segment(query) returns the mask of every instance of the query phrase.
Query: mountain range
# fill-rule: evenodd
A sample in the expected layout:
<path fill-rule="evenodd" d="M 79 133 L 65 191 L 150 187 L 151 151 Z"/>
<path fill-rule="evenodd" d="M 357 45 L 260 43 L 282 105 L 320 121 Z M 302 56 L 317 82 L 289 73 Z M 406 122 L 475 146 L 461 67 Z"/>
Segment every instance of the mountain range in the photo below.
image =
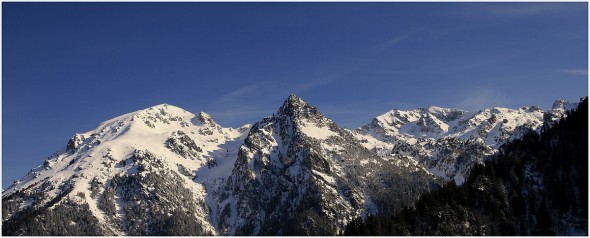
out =
<path fill-rule="evenodd" d="M 314 107 L 295 95 L 290 95 L 274 114 L 238 128 L 221 127 L 211 116 L 203 112 L 195 114 L 171 105 L 163 104 L 123 115 L 106 121 L 93 130 L 73 136 L 66 145 L 2 193 L 2 234 L 8 235 L 341 235 L 351 221 L 378 214 L 394 214 L 417 201 L 422 195 L 436 190 L 449 181 L 459 185 L 464 183 L 473 169 L 498 152 L 502 146 L 531 132 L 539 133 L 567 116 L 579 104 L 558 99 L 547 112 L 535 106 L 512 109 L 496 107 L 474 111 L 434 107 L 411 110 L 391 110 L 355 130 L 342 128 Z"/>
<path fill-rule="evenodd" d="M 347 225 L 344 235 L 386 235 L 391 236 L 408 235 L 431 236 L 483 235 L 534 236 L 564 235 L 588 236 L 588 98 L 582 100 L 578 108 L 567 112 L 565 117 L 544 127 L 540 133 L 532 131 L 501 146 L 498 152 L 473 168 L 463 184 L 458 186 L 452 181 L 435 191 L 422 196 L 412 205 L 395 214 L 375 214 L 363 219 L 357 218 Z"/>

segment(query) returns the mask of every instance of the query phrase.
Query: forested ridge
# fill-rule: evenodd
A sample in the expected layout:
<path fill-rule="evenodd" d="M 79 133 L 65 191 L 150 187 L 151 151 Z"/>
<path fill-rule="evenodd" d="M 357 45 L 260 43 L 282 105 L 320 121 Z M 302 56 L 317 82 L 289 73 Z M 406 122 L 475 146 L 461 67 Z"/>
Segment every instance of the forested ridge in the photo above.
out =
<path fill-rule="evenodd" d="M 587 97 L 580 102 L 577 109 L 567 113 L 566 117 L 551 125 L 545 125 L 540 134 L 532 132 L 501 147 L 498 153 L 481 165 L 475 167 L 463 185 L 457 187 L 454 182 L 450 182 L 437 191 L 424 195 L 413 205 L 395 214 L 382 214 L 364 219 L 359 218 L 349 223 L 344 233 L 346 235 L 588 235 L 588 108 Z"/>

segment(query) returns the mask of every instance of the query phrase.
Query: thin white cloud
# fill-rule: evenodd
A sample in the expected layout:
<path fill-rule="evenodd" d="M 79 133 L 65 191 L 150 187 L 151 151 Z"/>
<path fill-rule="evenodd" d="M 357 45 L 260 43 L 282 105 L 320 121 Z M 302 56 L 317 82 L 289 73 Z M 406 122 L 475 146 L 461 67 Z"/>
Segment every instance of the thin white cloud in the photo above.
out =
<path fill-rule="evenodd" d="M 460 109 L 474 110 L 491 107 L 502 106 L 507 106 L 511 101 L 511 99 L 505 95 L 496 91 L 495 89 L 491 88 L 479 88 L 481 89 L 476 89 L 467 93 L 466 94 L 463 99 L 459 104 Z"/>
<path fill-rule="evenodd" d="M 583 75 L 587 76 L 588 74 L 588 70 L 586 69 L 568 69 L 564 70 L 558 70 L 558 72 L 559 72 L 572 75 Z"/>
<path fill-rule="evenodd" d="M 231 102 L 239 100 L 244 97 L 247 96 L 254 94 L 257 90 L 261 90 L 260 89 L 265 82 L 266 81 L 261 81 L 263 82 L 259 82 L 242 87 L 223 95 L 217 99 L 219 100 L 217 101 L 224 102 Z"/>
<path fill-rule="evenodd" d="M 371 48 L 371 51 L 377 52 L 381 52 L 391 48 L 397 45 L 407 39 L 414 34 L 414 32 L 411 32 L 396 36 L 382 43 Z"/>
<path fill-rule="evenodd" d="M 332 67 L 321 72 L 317 73 L 313 76 L 310 76 L 308 80 L 298 82 L 297 84 L 290 88 L 289 93 L 301 93 L 316 89 L 331 83 L 339 81 L 344 80 L 352 73 L 358 70 L 364 66 L 364 63 L 350 63 L 346 64 L 341 64 L 336 68 Z"/>
<path fill-rule="evenodd" d="M 333 76 L 328 76 L 330 77 L 326 77 L 319 79 L 311 80 L 304 82 L 298 84 L 294 91 L 300 93 L 308 91 L 319 87 L 330 83 L 338 80 L 340 78 Z"/>

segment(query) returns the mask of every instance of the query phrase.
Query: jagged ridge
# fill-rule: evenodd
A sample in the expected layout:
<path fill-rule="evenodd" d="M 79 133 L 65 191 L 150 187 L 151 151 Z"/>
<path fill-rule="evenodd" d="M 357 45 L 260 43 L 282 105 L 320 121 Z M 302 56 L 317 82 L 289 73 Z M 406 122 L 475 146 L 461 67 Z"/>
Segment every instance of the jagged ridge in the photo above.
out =
<path fill-rule="evenodd" d="M 551 112 L 543 114 L 539 108 L 534 107 L 515 110 L 495 108 L 474 112 L 433 107 L 408 111 L 394 110 L 377 118 L 370 124 L 354 132 L 341 128 L 316 108 L 294 95 L 290 95 L 274 115 L 265 118 L 251 126 L 246 125 L 237 129 L 220 127 L 211 116 L 203 112 L 193 114 L 180 108 L 164 104 L 120 116 L 102 123 L 94 130 L 73 136 L 65 146 L 3 193 L 3 224 L 3 234 L 24 235 L 91 235 L 204 235 L 208 234 L 241 235 L 275 235 L 279 234 L 322 235 L 338 234 L 353 218 L 370 214 L 391 214 L 416 200 L 422 193 L 436 188 L 440 182 L 438 178 L 461 180 L 473 165 L 479 163 L 506 139 L 489 141 L 491 133 L 504 129 L 512 137 L 518 137 L 520 130 L 538 130 L 538 114 L 547 121 L 556 120 L 574 104 L 559 101 Z M 40 219 L 50 220 L 56 216 L 63 216 L 65 224 L 29 226 Z M 503 121 L 505 113 L 516 115 L 512 124 Z M 66 230 L 67 226 L 78 226 L 82 228 Z M 80 214 L 76 217 L 63 213 Z"/>

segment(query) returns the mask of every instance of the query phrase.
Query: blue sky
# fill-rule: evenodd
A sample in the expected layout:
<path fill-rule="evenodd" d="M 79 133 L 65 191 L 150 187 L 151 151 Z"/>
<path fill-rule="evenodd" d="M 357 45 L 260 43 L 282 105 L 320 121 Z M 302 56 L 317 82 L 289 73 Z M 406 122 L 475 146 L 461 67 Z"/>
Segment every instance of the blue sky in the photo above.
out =
<path fill-rule="evenodd" d="M 575 101 L 588 94 L 588 14 L 587 3 L 2 3 L 2 180 L 5 188 L 63 146 L 74 133 L 89 131 L 103 121 L 122 114 L 163 103 L 175 105 L 192 112 L 207 111 L 223 126 L 235 127 L 256 121 L 275 112 L 290 93 L 296 93 L 342 126 L 354 128 L 393 108 L 408 109 L 433 105 L 469 109 L 477 109 L 494 106 L 515 107 L 538 105 L 546 110 L 557 97 Z"/>

